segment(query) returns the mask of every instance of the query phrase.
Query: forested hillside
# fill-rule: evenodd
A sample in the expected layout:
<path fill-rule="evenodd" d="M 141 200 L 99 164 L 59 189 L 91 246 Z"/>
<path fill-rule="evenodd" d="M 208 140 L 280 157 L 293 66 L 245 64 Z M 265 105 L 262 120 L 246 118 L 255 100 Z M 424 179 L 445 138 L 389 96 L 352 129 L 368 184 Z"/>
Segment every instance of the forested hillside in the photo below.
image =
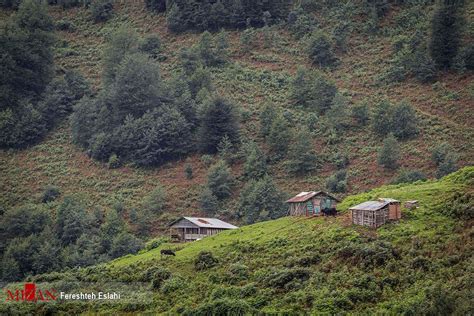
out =
<path fill-rule="evenodd" d="M 344 215 L 337 217 L 287 217 L 255 224 L 187 244 L 167 244 L 162 241 L 134 256 L 130 255 L 99 266 L 37 276 L 27 279 L 48 288 L 66 289 L 70 293 L 90 292 L 95 289 L 123 291 L 124 299 L 116 302 L 84 301 L 30 304 L 3 304 L 0 310 L 8 313 L 29 312 L 103 313 L 107 314 L 120 312 L 163 313 L 190 315 L 239 315 L 255 313 L 368 314 L 459 315 L 468 315 L 473 312 L 472 281 L 472 232 L 474 168 L 468 167 L 439 180 L 384 186 L 360 195 L 349 196 L 339 206 Z M 402 200 L 418 199 L 420 208 L 404 211 L 402 220 L 383 226 L 377 230 L 351 225 L 345 210 L 354 203 L 387 196 Z M 164 258 L 160 256 L 160 249 L 175 249 L 176 257 Z"/>
<path fill-rule="evenodd" d="M 49 0 L 42 4 L 31 0 L 0 0 L 0 192 L 2 279 L 12 281 L 32 275 L 104 262 L 142 249 L 148 239 L 161 236 L 167 223 L 182 215 L 203 215 L 222 218 L 241 226 L 286 216 L 285 199 L 301 191 L 326 190 L 342 198 L 390 183 L 405 183 L 440 178 L 473 163 L 474 151 L 474 69 L 473 22 L 474 2 L 397 1 L 379 0 L 335 1 L 315 0 L 293 1 L 186 1 L 182 0 L 110 1 Z"/>

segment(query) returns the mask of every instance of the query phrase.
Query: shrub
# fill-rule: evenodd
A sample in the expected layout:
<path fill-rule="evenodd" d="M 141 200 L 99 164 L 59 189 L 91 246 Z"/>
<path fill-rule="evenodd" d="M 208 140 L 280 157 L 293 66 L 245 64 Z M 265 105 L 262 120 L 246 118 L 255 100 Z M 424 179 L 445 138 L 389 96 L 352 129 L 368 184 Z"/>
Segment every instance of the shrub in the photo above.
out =
<path fill-rule="evenodd" d="M 310 276 L 309 270 L 302 268 L 296 268 L 292 269 L 287 269 L 274 271 L 265 276 L 262 283 L 269 287 L 283 289 L 288 290 L 292 289 L 300 283 L 304 282 L 308 280 Z"/>
<path fill-rule="evenodd" d="M 405 183 L 412 183 L 418 181 L 424 181 L 427 179 L 426 175 L 422 172 L 418 170 L 412 170 L 402 169 L 396 178 L 393 182 L 394 184 Z"/>
<path fill-rule="evenodd" d="M 164 294 L 168 294 L 175 293 L 178 291 L 187 287 L 188 282 L 181 277 L 179 276 L 172 276 L 172 277 L 165 280 L 163 282 L 161 286 L 161 290 Z"/>
<path fill-rule="evenodd" d="M 398 162 L 400 155 L 400 148 L 396 140 L 393 135 L 389 135 L 383 142 L 383 147 L 379 150 L 378 155 L 378 163 L 385 168 L 390 169 L 396 169 L 398 166 Z"/>
<path fill-rule="evenodd" d="M 187 316 L 194 315 L 202 316 L 209 315 L 243 315 L 252 314 L 253 309 L 248 303 L 243 300 L 239 300 L 228 298 L 221 299 L 215 300 L 201 305 L 196 308 L 184 311 L 183 315 Z"/>
<path fill-rule="evenodd" d="M 166 202 L 166 191 L 164 187 L 162 185 L 158 184 L 156 188 L 148 194 L 143 203 L 144 208 L 154 213 L 155 214 L 159 214 L 164 210 Z"/>
<path fill-rule="evenodd" d="M 186 178 L 186 179 L 191 180 L 193 177 L 193 169 L 191 164 L 186 164 L 185 167 L 184 171 Z"/>
<path fill-rule="evenodd" d="M 100 22 L 104 22 L 108 20 L 112 17 L 113 13 L 113 1 L 111 0 L 96 0 L 94 1 L 93 1 L 90 7 L 90 11 L 93 19 L 96 23 Z"/>
<path fill-rule="evenodd" d="M 327 35 L 321 32 L 316 32 L 318 33 L 313 34 L 309 40 L 309 45 L 307 51 L 310 60 L 311 60 L 312 64 L 321 67 L 329 67 L 334 65 L 337 60 L 333 52 L 332 45 Z"/>
<path fill-rule="evenodd" d="M 61 31 L 74 32 L 76 31 L 76 27 L 74 23 L 69 20 L 65 19 L 63 19 L 58 21 L 57 21 L 55 25 L 56 29 Z"/>
<path fill-rule="evenodd" d="M 167 5 L 166 7 L 167 1 L 165 0 L 145 0 L 145 4 L 148 10 L 159 13 L 164 12 L 166 12 Z"/>
<path fill-rule="evenodd" d="M 209 269 L 217 265 L 219 261 L 216 259 L 210 251 L 201 251 L 195 259 L 194 262 L 194 267 L 196 271 L 200 271 Z"/>
<path fill-rule="evenodd" d="M 372 121 L 372 131 L 379 136 L 384 136 L 390 133 L 392 124 L 392 114 L 393 112 L 391 104 L 386 100 L 384 100 L 376 105 L 373 116 Z"/>
<path fill-rule="evenodd" d="M 116 154 L 114 153 L 109 157 L 108 164 L 108 168 L 110 169 L 114 169 L 119 168 L 121 164 L 120 160 Z"/>
<path fill-rule="evenodd" d="M 165 281 L 171 278 L 172 274 L 171 273 L 168 269 L 162 267 L 158 267 L 151 270 L 152 271 L 147 271 L 148 274 L 151 274 L 151 284 L 153 289 L 157 290 L 161 289 L 162 286 L 164 282 Z"/>
<path fill-rule="evenodd" d="M 41 200 L 43 203 L 47 203 L 56 200 L 60 195 L 60 189 L 55 186 L 50 185 L 46 186 L 42 194 Z"/>
<path fill-rule="evenodd" d="M 227 273 L 227 280 L 232 283 L 238 282 L 243 280 L 247 280 L 249 276 L 249 270 L 248 266 L 245 265 L 240 263 L 234 263 L 229 266 Z"/>
<path fill-rule="evenodd" d="M 311 34 L 316 28 L 318 24 L 316 18 L 315 20 L 314 15 L 306 13 L 303 9 L 299 8 L 290 12 L 288 16 L 287 21 L 289 28 L 290 32 L 298 39 L 300 39 L 308 34 Z"/>
<path fill-rule="evenodd" d="M 323 114 L 330 108 L 337 91 L 337 89 L 334 83 L 326 78 L 321 72 L 309 72 L 302 68 L 299 68 L 292 82 L 291 98 L 296 105 L 304 107 L 306 109 L 314 111 Z"/>
<path fill-rule="evenodd" d="M 143 243 L 141 240 L 130 234 L 125 232 L 122 232 L 117 236 L 113 239 L 111 247 L 110 254 L 112 258 L 116 258 L 128 254 L 135 254 L 143 248 Z"/>
<path fill-rule="evenodd" d="M 466 221 L 472 220 L 474 217 L 474 197 L 470 192 L 465 193 L 457 192 L 443 202 L 439 207 L 440 211 L 444 214 L 452 217 L 458 219 Z"/>
<path fill-rule="evenodd" d="M 356 104 L 356 105 L 352 107 L 352 116 L 356 121 L 359 126 L 366 126 L 368 121 L 369 121 L 369 111 L 367 103 L 363 102 L 363 103 Z"/>
<path fill-rule="evenodd" d="M 269 134 L 267 138 L 267 142 L 272 152 L 272 157 L 274 160 L 278 160 L 282 158 L 286 155 L 291 138 L 291 134 L 288 122 L 283 116 L 284 115 L 279 114 L 273 121 Z"/>
<path fill-rule="evenodd" d="M 161 52 L 162 47 L 161 46 L 161 41 L 160 37 L 156 34 L 150 34 L 145 37 L 141 42 L 139 46 L 139 50 L 147 54 L 148 54 L 154 58 L 156 58 Z"/>
<path fill-rule="evenodd" d="M 391 122 L 392 127 L 391 129 L 394 135 L 399 139 L 406 139 L 412 137 L 418 133 L 418 122 L 417 118 L 416 113 L 413 108 L 410 104 L 404 101 L 394 107 L 393 110 Z"/>
<path fill-rule="evenodd" d="M 339 170 L 334 174 L 327 179 L 326 184 L 327 189 L 332 192 L 338 193 L 342 193 L 346 192 L 347 188 L 347 174 L 346 170 Z"/>

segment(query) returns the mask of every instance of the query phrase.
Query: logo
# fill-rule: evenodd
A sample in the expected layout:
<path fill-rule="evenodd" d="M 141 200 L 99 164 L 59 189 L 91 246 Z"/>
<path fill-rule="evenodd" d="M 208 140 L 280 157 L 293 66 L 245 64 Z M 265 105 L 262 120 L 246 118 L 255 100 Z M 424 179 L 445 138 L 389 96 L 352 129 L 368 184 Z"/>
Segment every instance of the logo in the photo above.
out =
<path fill-rule="evenodd" d="M 6 302 L 13 301 L 29 301 L 33 302 L 42 301 L 44 302 L 49 301 L 56 301 L 57 297 L 56 295 L 57 291 L 53 289 L 46 290 L 42 290 L 36 287 L 36 283 L 25 283 L 23 290 L 6 290 L 7 294 Z"/>

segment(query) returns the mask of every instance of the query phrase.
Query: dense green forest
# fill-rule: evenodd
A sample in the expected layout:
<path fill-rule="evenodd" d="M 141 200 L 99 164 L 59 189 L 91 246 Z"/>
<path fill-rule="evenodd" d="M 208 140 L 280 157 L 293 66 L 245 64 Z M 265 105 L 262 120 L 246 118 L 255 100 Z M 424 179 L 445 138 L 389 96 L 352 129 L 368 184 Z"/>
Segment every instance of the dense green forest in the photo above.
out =
<path fill-rule="evenodd" d="M 96 273 L 99 281 L 109 268 L 118 280 L 130 270 L 115 270 L 111 260 L 133 253 L 156 259 L 168 223 L 183 215 L 218 217 L 242 226 L 262 222 L 242 229 L 252 237 L 291 224 L 284 200 L 302 191 L 324 190 L 346 199 L 339 211 L 344 211 L 360 198 L 385 193 L 416 200 L 417 190 L 424 188 L 439 199 L 431 203 L 426 196 L 421 211 L 411 211 L 398 228 L 384 228 L 380 234 L 345 226 L 343 214 L 324 231 L 325 219 L 318 219 L 281 238 L 271 235 L 260 244 L 239 246 L 241 236 L 223 235 L 220 249 L 210 241 L 190 245 L 184 272 L 171 261 L 157 267 L 157 304 L 139 306 L 135 309 L 204 314 L 220 310 L 241 313 L 326 311 L 331 313 L 388 311 L 398 313 L 468 313 L 468 287 L 470 275 L 461 274 L 469 259 L 472 204 L 472 169 L 462 167 L 473 166 L 474 148 L 474 40 L 474 3 L 467 1 L 356 0 L 350 1 L 151 0 L 124 2 L 108 0 L 0 0 L 0 236 L 1 280 L 9 283 L 39 276 L 45 280 Z M 216 273 L 203 272 L 190 288 L 196 290 L 206 280 L 213 284 L 199 296 L 187 296 L 188 305 L 167 298 L 167 293 L 182 290 L 199 245 L 216 257 Z M 409 249 L 398 240 L 417 237 L 432 216 L 438 227 L 429 227 L 428 246 Z M 410 287 L 399 265 L 416 266 L 416 277 L 428 272 L 433 283 L 421 281 Z M 282 269 L 255 274 L 248 272 L 275 256 Z M 251 262 L 223 258 L 225 250 L 237 256 L 257 250 L 266 252 Z M 310 234 L 322 234 L 325 243 L 304 245 L 309 239 L 303 232 L 315 222 L 322 226 Z M 466 249 L 451 249 L 456 259 L 441 258 L 442 249 L 452 247 L 454 240 L 465 240 Z M 348 289 L 338 282 L 350 273 L 352 263 L 357 269 Z M 291 260 L 291 249 L 299 248 L 312 253 Z M 435 277 L 450 273 L 460 278 L 448 283 Z M 370 275 L 369 269 L 379 269 L 388 281 Z M 375 256 L 370 263 L 361 263 L 365 253 Z M 378 193 L 361 193 L 388 184 Z M 358 286 L 371 293 L 351 293 Z M 151 282 L 155 272 L 150 270 L 145 283 Z M 317 287 L 311 295 L 304 291 L 313 285 Z M 173 283 L 164 291 L 161 282 Z M 136 273 L 130 281 L 143 281 Z M 404 303 L 391 305 L 396 297 Z M 356 285 L 367 277 L 369 284 Z M 327 281 L 326 289 L 315 285 Z M 278 302 L 287 292 L 290 298 Z"/>

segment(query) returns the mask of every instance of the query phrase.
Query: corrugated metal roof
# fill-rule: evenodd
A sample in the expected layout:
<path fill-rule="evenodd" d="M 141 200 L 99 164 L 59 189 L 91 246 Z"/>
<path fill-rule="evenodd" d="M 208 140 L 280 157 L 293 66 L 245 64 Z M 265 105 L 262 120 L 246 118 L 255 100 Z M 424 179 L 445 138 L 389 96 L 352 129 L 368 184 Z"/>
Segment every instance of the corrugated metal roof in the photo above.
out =
<path fill-rule="evenodd" d="M 292 198 L 286 201 L 288 203 L 299 203 L 308 201 L 310 199 L 315 196 L 319 194 L 323 194 L 337 201 L 340 201 L 337 198 L 323 191 L 312 191 L 308 192 L 302 192 L 298 194 Z"/>
<path fill-rule="evenodd" d="M 182 218 L 186 219 L 196 225 L 203 228 L 211 228 L 230 229 L 237 229 L 238 227 L 223 221 L 216 218 L 193 217 L 182 217 Z M 175 222 L 170 225 L 172 225 L 173 224 L 178 221 L 175 221 Z"/>
<path fill-rule="evenodd" d="M 400 201 L 398 200 L 396 200 L 392 198 L 380 198 L 377 200 L 390 203 L 400 203 Z"/>
<path fill-rule="evenodd" d="M 349 208 L 351 210 L 377 210 L 381 209 L 390 203 L 391 202 L 375 201 L 367 201 Z"/>

